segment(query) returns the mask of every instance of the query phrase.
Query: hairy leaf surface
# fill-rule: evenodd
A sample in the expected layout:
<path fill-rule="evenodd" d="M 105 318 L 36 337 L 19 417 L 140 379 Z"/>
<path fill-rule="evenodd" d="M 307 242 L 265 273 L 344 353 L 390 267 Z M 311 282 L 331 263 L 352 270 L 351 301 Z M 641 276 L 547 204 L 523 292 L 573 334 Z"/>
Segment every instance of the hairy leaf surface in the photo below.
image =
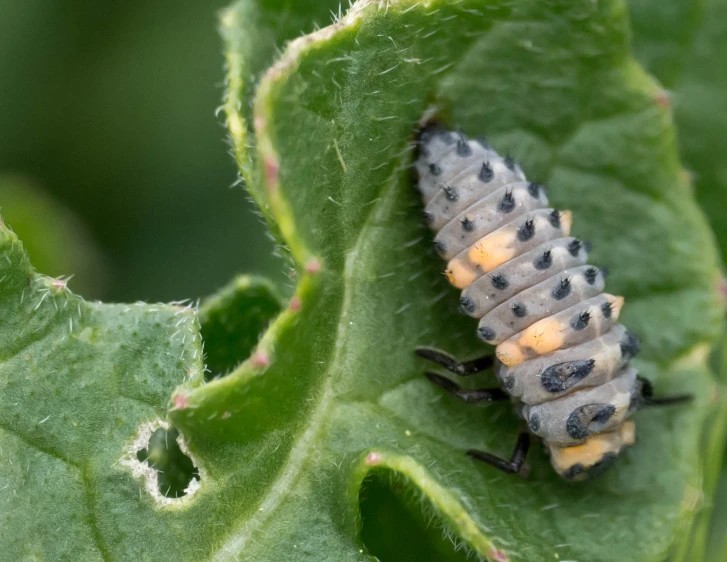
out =
<path fill-rule="evenodd" d="M 228 119 L 241 169 L 257 163 L 259 173 L 247 174 L 249 187 L 297 261 L 297 294 L 267 330 L 249 359 L 226 376 L 202 385 L 198 336 L 190 312 L 160 307 L 119 307 L 72 302 L 99 312 L 82 316 L 99 329 L 72 328 L 89 343 L 68 336 L 68 312 L 53 313 L 58 300 L 45 298 L 38 309 L 55 319 L 34 330 L 41 289 L 31 304 L 20 299 L 27 283 L 49 283 L 31 273 L 25 257 L 9 231 L 2 252 L 12 258 L 3 290 L 0 341 L 3 360 L 2 427 L 34 455 L 48 455 L 68 491 L 66 533 L 85 548 L 74 560 L 299 561 L 407 559 L 408 543 L 397 553 L 384 547 L 386 512 L 361 524 L 359 502 L 362 481 L 388 482 L 394 497 L 403 489 L 424 507 L 419 524 L 431 516 L 468 549 L 492 560 L 663 561 L 675 541 L 688 532 L 702 493 L 702 449 L 699 443 L 715 384 L 707 366 L 708 350 L 720 332 L 717 258 L 711 235 L 694 201 L 678 159 L 670 111 L 659 103 L 660 90 L 631 58 L 624 2 L 579 0 L 499 2 L 493 0 L 358 2 L 340 22 L 293 42 L 259 84 L 252 115 L 256 143 L 250 143 L 245 105 L 252 76 L 237 43 L 231 40 Z M 507 457 L 522 425 L 507 403 L 472 408 L 444 395 L 422 377 L 425 366 L 412 355 L 415 345 L 435 345 L 465 358 L 493 351 L 476 339 L 474 322 L 456 312 L 457 294 L 443 279 L 410 174 L 412 132 L 423 113 L 432 108 L 446 121 L 472 135 L 484 133 L 498 150 L 514 154 L 531 178 L 548 184 L 554 204 L 574 210 L 576 234 L 594 242 L 593 263 L 610 266 L 609 290 L 627 296 L 623 322 L 639 334 L 644 348 L 637 365 L 662 393 L 690 390 L 697 398 L 691 406 L 637 414 L 638 442 L 604 478 L 580 484 L 564 483 L 554 474 L 542 449 L 534 447 L 529 479 L 508 476 L 468 459 L 463 451 L 474 446 Z M 174 383 L 190 375 L 194 377 L 172 393 L 169 416 L 200 473 L 199 488 L 180 499 L 159 498 L 130 462 L 119 462 Z M 46 504 L 45 529 L 57 528 L 55 498 L 39 492 L 38 482 L 32 504 L 11 506 L 14 516 L 15 552 L 45 555 L 59 543 L 32 544 L 36 513 Z M 245 17 L 253 3 L 245 1 L 223 15 L 223 27 L 243 35 L 256 20 Z M 124 411 L 113 425 L 108 420 L 120 395 L 152 403 L 137 416 Z M 50 359 L 31 367 L 19 346 L 64 352 L 61 369 Z M 90 484 L 77 483 L 73 464 L 92 467 Z M 27 464 L 13 462 L 13 486 L 23 485 Z M 45 415 L 65 412 L 67 426 L 50 425 Z M 427 530 L 421 532 L 433 549 L 442 548 Z M 38 467 L 37 480 L 50 473 L 50 467 Z M 493 384 L 486 374 L 473 384 Z"/>

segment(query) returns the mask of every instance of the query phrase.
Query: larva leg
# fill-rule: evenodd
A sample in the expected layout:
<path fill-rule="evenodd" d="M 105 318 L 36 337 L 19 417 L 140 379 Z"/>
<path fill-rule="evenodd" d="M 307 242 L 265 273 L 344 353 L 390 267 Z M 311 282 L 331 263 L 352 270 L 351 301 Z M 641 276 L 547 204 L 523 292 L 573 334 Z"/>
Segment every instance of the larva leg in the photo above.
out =
<path fill-rule="evenodd" d="M 494 360 L 492 356 L 481 357 L 467 362 L 460 362 L 450 355 L 442 351 L 433 348 L 425 347 L 418 347 L 415 351 L 416 355 L 441 366 L 451 372 L 460 376 L 467 376 L 476 374 L 492 367 Z"/>
<path fill-rule="evenodd" d="M 508 399 L 509 396 L 503 390 L 498 388 L 469 390 L 461 387 L 449 379 L 435 373 L 427 372 L 426 374 L 427 378 L 436 385 L 445 390 L 454 396 L 468 403 L 482 403 Z"/>
<path fill-rule="evenodd" d="M 691 401 L 694 397 L 690 394 L 674 395 L 670 396 L 658 397 L 659 398 L 653 396 L 653 385 L 648 379 L 638 376 L 638 380 L 642 383 L 641 392 L 644 407 L 653 407 L 673 405 L 685 403 Z"/>
<path fill-rule="evenodd" d="M 514 450 L 510 460 L 501 458 L 484 451 L 476 450 L 468 450 L 466 454 L 475 459 L 484 462 L 504 472 L 513 474 L 518 473 L 522 476 L 526 476 L 527 466 L 525 462 L 530 443 L 530 435 L 526 432 L 522 432 L 519 436 Z"/>

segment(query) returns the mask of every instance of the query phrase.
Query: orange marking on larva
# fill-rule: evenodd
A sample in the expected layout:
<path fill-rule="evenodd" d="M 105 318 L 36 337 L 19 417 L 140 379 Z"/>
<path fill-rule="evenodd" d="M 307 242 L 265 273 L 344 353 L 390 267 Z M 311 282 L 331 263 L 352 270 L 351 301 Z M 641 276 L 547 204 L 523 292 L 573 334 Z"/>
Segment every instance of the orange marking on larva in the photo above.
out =
<path fill-rule="evenodd" d="M 445 271 L 445 275 L 450 283 L 459 289 L 463 289 L 470 285 L 477 277 L 475 273 L 469 269 L 457 259 L 455 258 L 448 263 L 448 267 Z"/>
<path fill-rule="evenodd" d="M 506 367 L 514 367 L 524 362 L 525 358 L 521 348 L 515 343 L 511 341 L 507 341 L 497 345 L 496 352 L 497 357 Z"/>
<path fill-rule="evenodd" d="M 623 307 L 625 301 L 624 297 L 620 296 L 614 296 L 606 293 L 606 297 L 611 305 L 612 315 L 613 321 L 617 320 Z"/>
<path fill-rule="evenodd" d="M 515 235 L 513 231 L 508 228 L 501 232 L 496 232 L 484 237 L 474 244 L 467 254 L 468 260 L 474 265 L 479 265 L 486 272 L 490 271 L 510 260 L 515 256 L 516 250 L 511 247 L 515 239 Z"/>
<path fill-rule="evenodd" d="M 265 368 L 270 365 L 270 357 L 266 352 L 262 351 L 258 351 L 252 355 L 250 359 L 251 366 Z"/>
<path fill-rule="evenodd" d="M 595 464 L 601 460 L 606 453 L 618 453 L 623 447 L 633 445 L 635 441 L 635 424 L 631 421 L 627 421 L 614 431 L 592 435 L 585 440 L 583 444 L 569 447 L 550 446 L 550 450 L 553 463 L 559 471 L 564 472 L 573 465 L 580 464 L 585 468 Z"/>
<path fill-rule="evenodd" d="M 315 275 L 321 271 L 321 262 L 316 258 L 311 258 L 307 263 L 305 267 L 305 271 L 310 274 Z"/>
<path fill-rule="evenodd" d="M 568 210 L 560 211 L 560 216 L 561 230 L 564 236 L 569 236 L 572 225 L 572 211 Z"/>
<path fill-rule="evenodd" d="M 552 318 L 547 318 L 537 322 L 522 332 L 518 342 L 520 347 L 530 349 L 537 355 L 542 355 L 559 349 L 564 344 L 564 326 L 559 320 Z"/>
<path fill-rule="evenodd" d="M 289 305 L 289 309 L 294 312 L 300 310 L 301 306 L 301 302 L 300 298 L 296 295 L 291 298 Z"/>

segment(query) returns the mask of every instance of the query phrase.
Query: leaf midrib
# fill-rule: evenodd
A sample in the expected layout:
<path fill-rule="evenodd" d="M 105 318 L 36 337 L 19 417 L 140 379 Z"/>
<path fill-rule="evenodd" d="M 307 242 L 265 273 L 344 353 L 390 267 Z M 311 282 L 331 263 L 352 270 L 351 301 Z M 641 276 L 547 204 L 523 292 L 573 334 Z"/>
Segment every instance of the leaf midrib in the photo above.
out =
<path fill-rule="evenodd" d="M 276 479 L 271 485 L 252 516 L 212 555 L 211 560 L 218 562 L 226 561 L 243 551 L 249 539 L 265 525 L 276 509 L 284 500 L 302 472 L 302 468 L 308 459 L 334 405 L 336 394 L 334 387 L 348 348 L 348 331 L 351 325 L 347 320 L 354 306 L 352 287 L 356 268 L 361 261 L 361 248 L 367 239 L 368 230 L 377 223 L 377 216 L 386 213 L 396 194 L 400 178 L 399 169 L 409 157 L 408 151 L 403 151 L 403 155 L 385 183 L 383 189 L 364 222 L 353 247 L 347 252 L 343 274 L 344 297 L 338 318 L 336 342 L 332 360 L 323 375 L 324 382 L 317 403 L 311 412 L 307 427 L 296 441 Z"/>

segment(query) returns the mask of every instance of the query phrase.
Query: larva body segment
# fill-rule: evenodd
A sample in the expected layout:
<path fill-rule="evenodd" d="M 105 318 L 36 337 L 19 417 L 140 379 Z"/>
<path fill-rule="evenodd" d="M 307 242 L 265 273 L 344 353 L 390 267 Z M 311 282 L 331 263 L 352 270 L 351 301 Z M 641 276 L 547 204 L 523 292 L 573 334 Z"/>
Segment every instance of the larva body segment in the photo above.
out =
<path fill-rule="evenodd" d="M 419 137 L 419 155 L 415 165 L 428 224 L 434 230 L 436 250 L 447 261 L 446 276 L 453 285 L 463 290 L 459 305 L 465 313 L 479 320 L 478 335 L 486 342 L 497 346 L 495 367 L 498 378 L 527 423 L 531 433 L 543 438 L 556 471 L 566 478 L 582 479 L 635 442 L 634 425 L 626 419 L 643 404 L 641 380 L 628 362 L 637 350 L 636 338 L 617 322 L 624 298 L 603 293 L 605 279 L 601 270 L 588 264 L 584 244 L 570 236 L 571 214 L 550 208 L 544 187 L 527 181 L 519 167 L 480 141 L 471 141 L 459 133 L 429 127 Z"/>

